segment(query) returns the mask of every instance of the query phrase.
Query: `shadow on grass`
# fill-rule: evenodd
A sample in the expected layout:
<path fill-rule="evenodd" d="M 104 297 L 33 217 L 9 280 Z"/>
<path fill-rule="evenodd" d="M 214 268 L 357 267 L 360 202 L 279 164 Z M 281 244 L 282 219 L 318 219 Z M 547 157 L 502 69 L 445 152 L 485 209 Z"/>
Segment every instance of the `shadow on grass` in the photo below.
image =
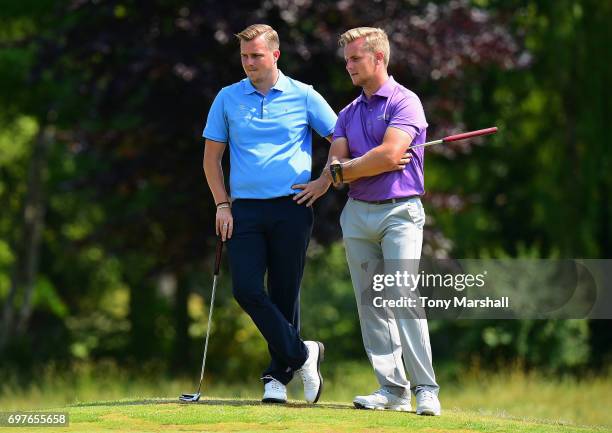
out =
<path fill-rule="evenodd" d="M 114 401 L 86 402 L 70 405 L 70 407 L 74 407 L 121 406 L 151 405 L 166 404 L 222 406 L 280 406 L 288 408 L 302 408 L 347 409 L 353 409 L 353 405 L 337 403 L 319 403 L 314 405 L 310 404 L 294 402 L 289 402 L 285 404 L 277 404 L 263 403 L 259 400 L 237 399 L 239 400 L 225 399 L 203 399 L 197 402 L 183 402 L 178 399 L 158 398 L 160 399 L 147 399 L 125 400 Z"/>

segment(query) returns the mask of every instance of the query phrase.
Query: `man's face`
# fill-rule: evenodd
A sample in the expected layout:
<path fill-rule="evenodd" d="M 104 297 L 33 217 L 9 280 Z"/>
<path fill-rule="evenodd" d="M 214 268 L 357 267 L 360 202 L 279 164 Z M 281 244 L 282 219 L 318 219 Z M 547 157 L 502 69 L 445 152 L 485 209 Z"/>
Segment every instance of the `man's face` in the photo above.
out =
<path fill-rule="evenodd" d="M 364 48 L 365 41 L 364 38 L 360 38 L 344 46 L 344 55 L 346 63 L 346 68 L 351 78 L 353 85 L 363 87 L 368 81 L 374 77 L 376 69 L 376 59 L 375 54 L 369 51 Z"/>
<path fill-rule="evenodd" d="M 258 36 L 250 41 L 241 41 L 240 46 L 241 60 L 244 71 L 252 83 L 257 83 L 262 81 L 269 77 L 274 71 L 276 62 L 280 54 L 280 50 L 271 50 L 262 36 Z"/>

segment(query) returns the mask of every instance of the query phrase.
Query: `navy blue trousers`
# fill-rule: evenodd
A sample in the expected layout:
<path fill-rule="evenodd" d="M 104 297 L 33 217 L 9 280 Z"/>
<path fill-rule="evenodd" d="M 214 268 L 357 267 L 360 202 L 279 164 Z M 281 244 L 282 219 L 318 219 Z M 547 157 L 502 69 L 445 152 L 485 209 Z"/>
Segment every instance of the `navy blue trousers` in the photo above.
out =
<path fill-rule="evenodd" d="M 233 294 L 238 303 L 251 318 L 267 342 L 272 361 L 264 372 L 262 376 L 271 376 L 285 385 L 292 379 L 294 372 L 302 366 L 307 357 L 307 350 L 300 337 L 300 306 L 299 293 L 305 262 L 306 252 L 312 231 L 313 219 L 312 209 L 295 203 L 290 196 L 263 200 L 253 199 L 238 199 L 233 202 L 232 211 L 234 222 L 234 229 L 232 237 L 227 243 L 229 260 L 233 284 Z M 263 285 L 267 271 L 267 293 Z"/>

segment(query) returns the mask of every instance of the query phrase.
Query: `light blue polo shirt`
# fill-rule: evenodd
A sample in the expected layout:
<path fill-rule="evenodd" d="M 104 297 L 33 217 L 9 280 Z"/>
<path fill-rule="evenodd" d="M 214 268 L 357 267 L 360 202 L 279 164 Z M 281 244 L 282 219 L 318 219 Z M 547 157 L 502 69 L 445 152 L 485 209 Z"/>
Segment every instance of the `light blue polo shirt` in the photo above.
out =
<path fill-rule="evenodd" d="M 312 129 L 324 137 L 333 133 L 337 116 L 321 95 L 310 86 L 287 77 L 279 71 L 278 81 L 265 96 L 258 92 L 248 78 L 224 88 L 217 95 L 211 107 L 203 134 L 204 138 L 230 144 L 230 187 L 232 199 L 241 198 L 268 199 L 297 193 L 290 186 L 299 183 L 305 183 L 310 180 L 312 165 Z"/>

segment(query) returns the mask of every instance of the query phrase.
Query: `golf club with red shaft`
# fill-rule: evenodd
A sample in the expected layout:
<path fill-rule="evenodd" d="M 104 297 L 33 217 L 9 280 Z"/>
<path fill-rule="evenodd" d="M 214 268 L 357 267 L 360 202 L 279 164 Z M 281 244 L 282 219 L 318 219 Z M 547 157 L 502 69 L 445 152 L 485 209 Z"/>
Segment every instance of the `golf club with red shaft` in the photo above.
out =
<path fill-rule="evenodd" d="M 409 147 L 411 149 L 422 147 L 426 147 L 432 145 L 462 140 L 478 136 L 493 134 L 498 131 L 498 127 L 491 127 L 489 128 L 462 133 L 445 137 L 444 138 Z"/>
<path fill-rule="evenodd" d="M 195 402 L 199 401 L 201 394 L 201 387 L 203 382 L 209 337 L 212 323 L 212 315 L 213 311 L 216 287 L 220 268 L 221 258 L 223 246 L 223 242 L 219 236 L 217 241 L 215 257 L 215 263 L 211 298 L 206 335 L 204 349 L 203 359 L 202 363 L 200 379 L 196 394 L 182 394 L 179 398 L 180 401 L 187 402 Z"/>

